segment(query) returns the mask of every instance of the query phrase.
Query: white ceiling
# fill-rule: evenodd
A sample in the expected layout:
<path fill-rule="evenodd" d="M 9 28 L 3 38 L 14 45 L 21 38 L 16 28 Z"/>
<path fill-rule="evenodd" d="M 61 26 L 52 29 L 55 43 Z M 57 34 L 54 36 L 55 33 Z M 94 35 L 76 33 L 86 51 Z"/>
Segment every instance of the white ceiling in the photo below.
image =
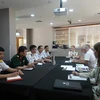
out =
<path fill-rule="evenodd" d="M 63 6 L 69 9 L 74 9 L 74 12 L 70 12 L 67 16 L 63 16 L 57 17 L 54 15 L 53 10 L 58 7 L 59 7 L 60 0 L 4 0 L 4 2 L 4 4 L 0 2 L 0 8 L 6 8 L 8 7 L 16 9 L 16 17 L 25 16 L 30 16 L 31 14 L 35 14 L 35 16 L 34 18 L 28 17 L 30 18 L 24 18 L 16 20 L 17 28 L 31 28 L 35 27 L 50 26 L 50 22 L 53 22 L 54 24 L 53 26 L 67 25 L 70 24 L 66 21 L 69 19 L 72 19 L 72 23 L 81 23 L 100 22 L 100 15 L 98 15 L 96 14 L 100 12 L 100 0 L 67 0 L 67 1 Z M 35 21 L 37 20 L 41 20 L 44 22 L 40 23 L 36 23 Z M 79 19 L 83 20 L 80 22 L 78 22 Z M 50 1 L 53 3 L 48 3 L 48 1 Z M 3 0 L 0 0 L 1 1 L 3 1 Z"/>

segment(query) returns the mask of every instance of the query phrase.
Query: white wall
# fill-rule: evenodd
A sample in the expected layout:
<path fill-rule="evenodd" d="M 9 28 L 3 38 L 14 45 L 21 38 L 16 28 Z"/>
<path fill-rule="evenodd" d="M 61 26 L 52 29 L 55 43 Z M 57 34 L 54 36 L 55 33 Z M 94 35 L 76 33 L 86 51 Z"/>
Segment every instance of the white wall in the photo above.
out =
<path fill-rule="evenodd" d="M 53 35 L 53 31 L 52 27 L 43 27 L 41 28 L 34 28 L 33 42 L 33 44 L 39 46 L 40 45 L 44 45 L 42 46 L 48 45 L 51 51 L 52 47 Z"/>

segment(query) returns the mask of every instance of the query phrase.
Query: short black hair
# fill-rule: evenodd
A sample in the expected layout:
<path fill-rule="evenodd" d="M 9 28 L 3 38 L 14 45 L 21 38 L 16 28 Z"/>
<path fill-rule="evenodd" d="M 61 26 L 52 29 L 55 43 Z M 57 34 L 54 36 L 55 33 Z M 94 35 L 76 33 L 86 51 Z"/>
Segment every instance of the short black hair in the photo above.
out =
<path fill-rule="evenodd" d="M 0 47 L 0 51 L 4 52 L 5 51 L 4 48 Z"/>
<path fill-rule="evenodd" d="M 18 49 L 18 54 L 21 52 L 25 52 L 23 51 L 27 50 L 27 47 L 25 46 L 20 46 Z"/>
<path fill-rule="evenodd" d="M 89 44 L 86 44 L 86 47 L 87 45 L 90 49 L 91 48 Z"/>
<path fill-rule="evenodd" d="M 45 49 L 50 46 L 47 45 L 43 48 Z"/>
<path fill-rule="evenodd" d="M 42 47 L 44 46 L 40 45 L 38 46 L 38 50 Z"/>
<path fill-rule="evenodd" d="M 34 49 L 38 46 L 34 45 L 31 45 L 30 48 L 30 52 L 33 48 Z"/>

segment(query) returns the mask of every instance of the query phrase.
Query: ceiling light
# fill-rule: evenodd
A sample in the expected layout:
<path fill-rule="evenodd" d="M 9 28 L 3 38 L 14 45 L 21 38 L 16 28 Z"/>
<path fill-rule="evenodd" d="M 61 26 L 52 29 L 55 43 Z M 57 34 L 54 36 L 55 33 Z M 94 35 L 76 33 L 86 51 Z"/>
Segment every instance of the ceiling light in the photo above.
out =
<path fill-rule="evenodd" d="M 73 12 L 74 10 L 73 9 L 69 9 L 69 12 Z"/>
<path fill-rule="evenodd" d="M 53 23 L 50 23 L 50 25 L 53 25 Z"/>
<path fill-rule="evenodd" d="M 32 14 L 31 13 L 31 17 L 34 17 L 36 15 Z"/>
<path fill-rule="evenodd" d="M 80 22 L 81 22 L 81 20 L 77 20 Z"/>
<path fill-rule="evenodd" d="M 67 2 L 67 0 L 62 0 L 62 2 Z"/>

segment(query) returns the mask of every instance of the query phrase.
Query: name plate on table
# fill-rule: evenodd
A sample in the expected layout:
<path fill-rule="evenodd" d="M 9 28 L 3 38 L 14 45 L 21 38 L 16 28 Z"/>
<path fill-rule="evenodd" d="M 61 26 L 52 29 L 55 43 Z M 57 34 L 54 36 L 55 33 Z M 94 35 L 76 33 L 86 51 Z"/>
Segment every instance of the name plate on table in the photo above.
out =
<path fill-rule="evenodd" d="M 70 63 L 74 60 L 71 59 L 66 61 L 64 62 L 66 63 Z"/>
<path fill-rule="evenodd" d="M 43 65 L 43 63 L 39 63 L 36 65 Z"/>
<path fill-rule="evenodd" d="M 60 67 L 62 68 L 73 67 L 72 65 L 61 65 Z"/>
<path fill-rule="evenodd" d="M 64 68 L 61 70 L 73 71 L 75 71 L 75 67 L 74 67 L 71 65 L 61 65 L 61 68 Z"/>
<path fill-rule="evenodd" d="M 79 77 L 81 76 L 76 76 L 72 74 L 68 75 L 68 80 L 78 80 L 87 81 L 87 78 Z"/>
<path fill-rule="evenodd" d="M 26 68 L 23 70 L 33 70 L 33 68 Z"/>
<path fill-rule="evenodd" d="M 19 75 L 14 77 L 9 77 L 7 78 L 7 82 L 11 82 L 15 81 L 22 80 L 22 79 Z"/>

